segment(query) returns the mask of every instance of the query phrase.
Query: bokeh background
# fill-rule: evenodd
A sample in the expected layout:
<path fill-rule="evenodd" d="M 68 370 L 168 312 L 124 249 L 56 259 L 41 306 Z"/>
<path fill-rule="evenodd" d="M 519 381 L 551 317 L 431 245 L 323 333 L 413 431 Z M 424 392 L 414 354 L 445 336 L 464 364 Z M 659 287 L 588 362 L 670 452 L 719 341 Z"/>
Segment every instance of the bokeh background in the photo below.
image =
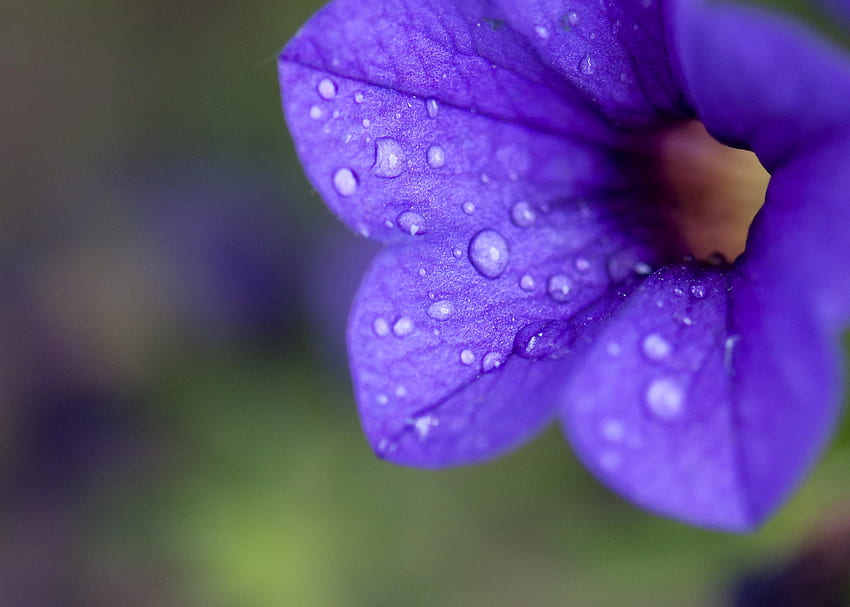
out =
<path fill-rule="evenodd" d="M 802 587 L 814 606 L 819 591 L 846 582 L 850 542 L 850 433 L 845 422 L 830 450 L 788 505 L 757 534 L 738 536 L 697 530 L 646 514 L 603 489 L 583 470 L 555 427 L 521 451 L 485 466 L 436 472 L 400 469 L 375 459 L 361 434 L 348 380 L 343 338 L 348 303 L 375 246 L 341 228 L 303 178 L 282 118 L 275 72 L 275 54 L 319 5 L 316 0 L 49 1 L 3 8 L 2 74 L 0 243 L 0 606 L 283 606 L 780 605 L 753 599 L 781 587 L 786 598 Z"/>

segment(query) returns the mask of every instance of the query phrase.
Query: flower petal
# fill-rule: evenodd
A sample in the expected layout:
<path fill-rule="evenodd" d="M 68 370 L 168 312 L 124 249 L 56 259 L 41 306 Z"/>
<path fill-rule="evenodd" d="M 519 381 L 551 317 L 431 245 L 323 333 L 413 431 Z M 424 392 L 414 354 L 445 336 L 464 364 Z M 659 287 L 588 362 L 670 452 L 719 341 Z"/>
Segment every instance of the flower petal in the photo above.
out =
<path fill-rule="evenodd" d="M 599 322 L 610 314 L 655 259 L 651 248 L 634 240 L 633 234 L 640 233 L 639 206 L 632 201 L 597 203 L 565 201 L 547 208 L 526 206 L 493 222 L 492 226 L 468 236 L 459 233 L 455 240 L 421 242 L 413 246 L 391 246 L 377 257 L 357 296 L 349 325 L 349 352 L 357 399 L 366 433 L 380 455 L 401 463 L 431 467 L 474 462 L 497 455 L 532 435 L 552 416 L 567 357 L 572 349 L 588 339 Z"/>
<path fill-rule="evenodd" d="M 795 151 L 828 137 L 837 125 L 846 125 L 850 103 L 850 63 L 848 55 L 798 24 L 768 11 L 722 2 L 707 2 L 703 0 L 677 0 L 670 3 L 670 33 L 675 50 L 674 59 L 690 101 L 709 131 L 723 143 L 753 150 L 770 173 Z"/>
<path fill-rule="evenodd" d="M 750 524 L 745 490 L 739 477 L 736 430 L 729 392 L 730 362 L 728 352 L 736 343 L 726 330 L 728 272 L 715 269 L 706 270 L 695 266 L 666 266 L 647 279 L 598 334 L 595 346 L 585 353 L 565 393 L 563 413 L 567 432 L 580 457 L 599 478 L 623 495 L 649 509 L 697 524 L 728 529 L 742 529 Z"/>

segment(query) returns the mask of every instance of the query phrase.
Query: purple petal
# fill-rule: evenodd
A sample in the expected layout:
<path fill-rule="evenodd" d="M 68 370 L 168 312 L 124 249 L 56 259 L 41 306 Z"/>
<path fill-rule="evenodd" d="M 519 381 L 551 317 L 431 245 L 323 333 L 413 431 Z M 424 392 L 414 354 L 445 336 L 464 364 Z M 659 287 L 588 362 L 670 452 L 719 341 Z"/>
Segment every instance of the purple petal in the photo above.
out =
<path fill-rule="evenodd" d="M 569 352 L 590 337 L 599 321 L 607 317 L 627 293 L 638 272 L 647 271 L 654 259 L 648 245 L 636 243 L 623 226 L 628 223 L 640 233 L 638 207 L 631 201 L 597 203 L 564 201 L 547 208 L 524 206 L 495 219 L 492 227 L 454 240 L 422 242 L 416 246 L 392 246 L 379 255 L 361 287 L 349 322 L 349 349 L 356 394 L 366 434 L 380 455 L 399 463 L 431 467 L 480 461 L 503 452 L 535 433 L 552 417 Z"/>
<path fill-rule="evenodd" d="M 722 142 L 754 150 L 768 171 L 773 172 L 779 163 L 801 148 L 831 135 L 837 125 L 847 125 L 850 102 L 850 62 L 847 55 L 800 25 L 776 14 L 730 3 L 706 2 L 702 0 L 678 0 L 670 4 L 671 32 L 676 59 L 683 83 L 692 104 L 710 132 Z"/>
<path fill-rule="evenodd" d="M 736 431 L 729 390 L 730 363 L 729 352 L 737 340 L 726 331 L 728 273 L 722 270 L 669 265 L 646 280 L 600 332 L 593 348 L 584 355 L 564 398 L 564 417 L 568 433 L 578 453 L 592 471 L 621 494 L 652 510 L 702 525 L 739 530 L 750 525 L 750 515 L 739 472 Z"/>

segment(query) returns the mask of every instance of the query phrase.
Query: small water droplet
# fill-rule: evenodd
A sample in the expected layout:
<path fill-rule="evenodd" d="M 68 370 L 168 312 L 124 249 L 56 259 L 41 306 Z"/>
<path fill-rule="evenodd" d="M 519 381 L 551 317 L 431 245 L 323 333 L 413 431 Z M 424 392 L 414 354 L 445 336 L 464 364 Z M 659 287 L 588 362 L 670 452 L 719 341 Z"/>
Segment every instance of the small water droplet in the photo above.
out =
<path fill-rule="evenodd" d="M 536 212 L 528 202 L 522 201 L 512 206 L 511 213 L 511 219 L 514 224 L 519 227 L 527 227 L 533 224 L 536 219 Z"/>
<path fill-rule="evenodd" d="M 376 150 L 375 155 L 375 161 L 372 169 L 372 173 L 377 176 L 387 178 L 393 178 L 397 177 L 403 173 L 406 167 L 406 156 L 401 146 L 395 139 L 384 137 L 375 139 Z"/>
<path fill-rule="evenodd" d="M 690 292 L 691 296 L 697 299 L 701 299 L 705 297 L 706 293 L 705 285 L 698 283 L 695 284 L 691 285 L 689 293 Z"/>
<path fill-rule="evenodd" d="M 620 455 L 613 451 L 606 451 L 601 456 L 599 460 L 599 464 L 605 471 L 612 472 L 619 468 L 622 460 Z"/>
<path fill-rule="evenodd" d="M 578 271 L 583 272 L 587 272 L 591 267 L 590 261 L 586 258 L 582 257 L 578 257 L 575 261 L 575 266 Z"/>
<path fill-rule="evenodd" d="M 322 118 L 323 112 L 321 108 L 315 105 L 314 105 L 309 109 L 309 114 L 310 118 L 314 120 L 318 120 Z"/>
<path fill-rule="evenodd" d="M 579 68 L 582 73 L 586 75 L 590 75 L 594 73 L 595 69 L 594 62 L 590 54 L 585 54 L 580 63 Z"/>
<path fill-rule="evenodd" d="M 545 26 L 538 25 L 533 28 L 535 32 L 541 39 L 547 39 L 549 36 L 549 31 Z"/>
<path fill-rule="evenodd" d="M 440 321 L 446 321 L 455 314 L 455 306 L 450 300 L 441 300 L 431 304 L 426 313 L 433 319 Z"/>
<path fill-rule="evenodd" d="M 425 268 L 419 268 L 418 272 L 419 276 L 423 277 L 426 276 L 427 272 Z"/>
<path fill-rule="evenodd" d="M 666 421 L 675 419 L 681 415 L 683 407 L 683 393 L 681 388 L 677 382 L 671 379 L 665 378 L 655 380 L 649 384 L 645 396 L 646 400 L 646 404 L 651 414 L 660 419 Z"/>
<path fill-rule="evenodd" d="M 603 436 L 608 440 L 614 442 L 619 442 L 624 437 L 625 431 L 623 424 L 619 420 L 613 419 L 609 419 L 602 424 L 601 429 Z"/>
<path fill-rule="evenodd" d="M 321 97 L 326 100 L 330 100 L 336 97 L 337 91 L 337 86 L 334 82 L 326 78 L 321 80 L 318 86 L 318 92 Z"/>
<path fill-rule="evenodd" d="M 547 357 L 555 358 L 567 352 L 575 340 L 576 335 L 574 327 L 566 321 L 552 320 L 550 321 L 538 321 L 522 327 L 515 336 L 513 350 L 518 356 L 529 359 L 541 359 Z"/>
<path fill-rule="evenodd" d="M 419 234 L 423 234 L 427 232 L 424 217 L 417 213 L 412 211 L 404 211 L 397 217 L 396 222 L 400 230 L 412 236 Z"/>
<path fill-rule="evenodd" d="M 371 121 L 368 119 L 363 119 L 361 122 L 362 126 L 365 128 L 370 128 L 371 126 Z"/>
<path fill-rule="evenodd" d="M 468 253 L 471 263 L 479 273 L 488 278 L 494 279 L 500 276 L 507 268 L 510 256 L 508 243 L 500 233 L 490 229 L 485 229 L 476 234 L 470 242 Z"/>
<path fill-rule="evenodd" d="M 429 118 L 436 118 L 439 112 L 439 102 L 435 99 L 427 99 L 426 102 L 426 108 L 427 114 Z"/>
<path fill-rule="evenodd" d="M 536 283 L 534 278 L 528 274 L 524 274 L 520 279 L 519 284 L 521 289 L 528 292 L 533 291 L 536 287 Z"/>
<path fill-rule="evenodd" d="M 353 195 L 357 189 L 358 183 L 355 173 L 350 168 L 341 168 L 334 173 L 333 180 L 334 186 L 339 195 L 347 197 Z"/>
<path fill-rule="evenodd" d="M 388 335 L 390 331 L 389 323 L 383 318 L 379 317 L 374 320 L 372 327 L 375 334 L 379 337 L 384 337 Z"/>
<path fill-rule="evenodd" d="M 430 167 L 435 169 L 443 167 L 446 161 L 445 151 L 440 145 L 431 145 L 427 152 L 427 160 Z"/>
<path fill-rule="evenodd" d="M 494 352 L 489 352 L 482 358 L 482 373 L 488 373 L 502 366 L 506 362 L 506 357 L 501 353 L 493 351 Z"/>
<path fill-rule="evenodd" d="M 387 395 L 382 393 L 376 395 L 375 400 L 378 405 L 384 406 L 388 404 L 389 400 Z"/>
<path fill-rule="evenodd" d="M 696 322 L 691 318 L 687 316 L 686 316 L 682 318 L 682 323 L 687 326 L 693 326 Z"/>
<path fill-rule="evenodd" d="M 402 385 L 400 385 L 396 387 L 395 391 L 395 395 L 400 398 L 404 398 L 408 393 L 406 387 Z"/>
<path fill-rule="evenodd" d="M 475 212 L 476 208 L 473 202 L 464 202 L 461 208 L 463 212 L 468 215 L 472 215 Z"/>
<path fill-rule="evenodd" d="M 566 18 L 567 24 L 571 27 L 575 27 L 579 22 L 579 15 L 575 11 L 571 11 L 567 13 Z"/>
<path fill-rule="evenodd" d="M 463 251 L 461 247 L 454 247 L 452 250 L 452 254 L 455 258 L 460 259 L 463 255 Z"/>
<path fill-rule="evenodd" d="M 393 325 L 392 330 L 395 336 L 399 337 L 403 337 L 413 333 L 414 325 L 411 319 L 403 316 L 398 319 Z"/>
<path fill-rule="evenodd" d="M 660 335 L 656 333 L 651 333 L 645 337 L 642 343 L 642 349 L 645 355 L 652 360 L 657 361 L 665 359 L 670 353 L 672 348 L 669 342 Z"/>
<path fill-rule="evenodd" d="M 563 274 L 557 274 L 550 277 L 547 284 L 547 292 L 555 301 L 564 302 L 568 300 L 573 287 L 573 283 L 570 278 Z"/>
<path fill-rule="evenodd" d="M 650 275 L 653 271 L 652 267 L 644 262 L 639 262 L 635 264 L 633 269 L 634 273 L 641 276 L 645 276 Z"/>
<path fill-rule="evenodd" d="M 430 432 L 431 428 L 439 425 L 438 419 L 428 415 L 426 415 L 415 419 L 412 423 L 421 442 L 424 441 Z"/>
<path fill-rule="evenodd" d="M 609 356 L 616 357 L 620 355 L 622 350 L 620 345 L 616 342 L 610 342 L 606 347 L 606 351 Z"/>
<path fill-rule="evenodd" d="M 735 375 L 734 360 L 734 350 L 737 344 L 741 339 L 741 335 L 733 335 L 726 338 L 724 345 L 724 366 L 728 374 Z"/>
<path fill-rule="evenodd" d="M 490 183 L 491 179 L 489 175 L 486 173 L 481 173 L 480 178 L 481 182 L 485 184 L 486 184 Z"/>
<path fill-rule="evenodd" d="M 360 104 L 364 102 L 365 98 L 364 94 L 361 92 L 356 92 L 354 95 L 354 99 L 355 103 Z"/>
<path fill-rule="evenodd" d="M 460 354 L 460 361 L 465 365 L 472 365 L 475 360 L 474 353 L 469 349 L 463 349 Z"/>

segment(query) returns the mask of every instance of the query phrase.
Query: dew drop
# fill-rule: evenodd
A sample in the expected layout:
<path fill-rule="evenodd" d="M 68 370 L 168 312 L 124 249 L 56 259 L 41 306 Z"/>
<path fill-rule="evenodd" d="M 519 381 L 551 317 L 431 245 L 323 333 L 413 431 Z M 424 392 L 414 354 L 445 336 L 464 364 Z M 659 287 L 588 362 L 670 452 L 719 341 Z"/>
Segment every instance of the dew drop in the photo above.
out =
<path fill-rule="evenodd" d="M 514 224 L 519 227 L 527 227 L 533 224 L 536 219 L 536 212 L 528 202 L 522 201 L 512 206 L 511 213 L 511 219 Z"/>
<path fill-rule="evenodd" d="M 427 99 L 426 102 L 426 108 L 427 114 L 429 118 L 436 118 L 439 112 L 439 102 L 435 99 Z"/>
<path fill-rule="evenodd" d="M 393 324 L 392 330 L 395 336 L 399 337 L 403 337 L 413 333 L 414 325 L 411 319 L 407 317 L 401 317 Z"/>
<path fill-rule="evenodd" d="M 444 149 L 438 145 L 431 145 L 427 152 L 427 160 L 430 167 L 435 169 L 443 167 L 445 164 L 446 158 Z"/>
<path fill-rule="evenodd" d="M 468 215 L 472 215 L 475 212 L 476 208 L 473 202 L 465 202 L 461 207 L 464 213 Z"/>
<path fill-rule="evenodd" d="M 606 439 L 613 442 L 619 442 L 624 437 L 625 429 L 621 421 L 614 419 L 609 419 L 604 422 L 601 427 L 601 432 Z"/>
<path fill-rule="evenodd" d="M 590 75 L 594 73 L 595 69 L 594 62 L 590 54 L 585 54 L 581 60 L 579 66 L 581 72 L 586 75 Z"/>
<path fill-rule="evenodd" d="M 552 320 L 550 321 L 538 321 L 525 326 L 517 332 L 514 341 L 513 350 L 518 356 L 529 359 L 541 359 L 547 357 L 555 358 L 564 353 L 568 352 L 575 339 L 576 334 L 573 326 L 566 321 Z"/>
<path fill-rule="evenodd" d="M 533 291 L 536 287 L 536 283 L 534 278 L 530 274 L 525 274 L 520 278 L 519 285 L 521 289 L 528 292 Z"/>
<path fill-rule="evenodd" d="M 691 286 L 689 291 L 692 297 L 697 298 L 695 299 L 700 299 L 704 298 L 706 294 L 706 290 L 704 285 L 698 283 Z"/>
<path fill-rule="evenodd" d="M 371 121 L 368 119 L 363 119 L 361 122 L 362 126 L 365 128 L 370 128 L 371 126 Z"/>
<path fill-rule="evenodd" d="M 634 265 L 633 270 L 635 274 L 642 276 L 648 276 L 653 272 L 652 267 L 644 262 L 639 262 Z"/>
<path fill-rule="evenodd" d="M 485 229 L 476 234 L 470 242 L 468 253 L 471 263 L 479 273 L 488 278 L 494 279 L 503 274 L 508 265 L 510 254 L 507 241 L 500 233 L 490 229 Z"/>
<path fill-rule="evenodd" d="M 672 348 L 669 342 L 660 335 L 656 333 L 651 333 L 645 337 L 642 343 L 642 349 L 644 354 L 651 360 L 658 361 L 665 359 L 670 353 Z"/>
<path fill-rule="evenodd" d="M 599 464 L 605 471 L 612 472 L 619 468 L 622 460 L 620 455 L 613 451 L 606 451 L 601 456 L 599 460 Z"/>
<path fill-rule="evenodd" d="M 450 300 L 441 300 L 431 304 L 426 313 L 433 319 L 440 321 L 446 321 L 455 314 L 455 306 Z"/>
<path fill-rule="evenodd" d="M 541 39 L 547 39 L 549 36 L 549 31 L 545 26 L 538 25 L 533 28 L 535 32 Z"/>
<path fill-rule="evenodd" d="M 354 172 L 348 168 L 341 168 L 334 173 L 333 180 L 334 186 L 340 196 L 350 196 L 354 194 L 357 188 L 358 184 L 357 178 Z"/>
<path fill-rule="evenodd" d="M 582 257 L 578 257 L 575 261 L 575 266 L 578 271 L 583 272 L 587 272 L 591 267 L 590 261 L 586 258 Z"/>
<path fill-rule="evenodd" d="M 361 92 L 356 92 L 354 95 L 354 99 L 355 103 L 360 104 L 364 102 L 365 98 L 363 93 Z"/>
<path fill-rule="evenodd" d="M 323 112 L 321 108 L 315 105 L 314 105 L 309 109 L 309 114 L 310 118 L 314 120 L 318 120 L 322 118 Z"/>
<path fill-rule="evenodd" d="M 420 440 L 421 441 L 425 440 L 430 432 L 431 428 L 439 425 L 439 420 L 429 415 L 425 415 L 414 420 L 412 423 Z"/>
<path fill-rule="evenodd" d="M 423 234 L 427 232 L 424 217 L 414 211 L 404 211 L 397 217 L 396 222 L 400 230 L 412 236 L 419 234 Z"/>
<path fill-rule="evenodd" d="M 384 337 L 388 335 L 390 331 L 389 323 L 383 318 L 380 317 L 375 319 L 372 325 L 373 330 L 375 334 L 379 337 Z"/>
<path fill-rule="evenodd" d="M 337 91 L 337 86 L 334 82 L 326 78 L 321 80 L 318 86 L 318 92 L 321 97 L 326 100 L 330 100 L 336 97 Z"/>
<path fill-rule="evenodd" d="M 376 147 L 375 162 L 371 172 L 377 176 L 387 178 L 396 178 L 404 172 L 406 164 L 406 159 L 405 154 L 399 143 L 395 139 L 384 137 L 375 140 Z"/>
<path fill-rule="evenodd" d="M 474 353 L 469 349 L 463 349 L 460 354 L 460 361 L 465 365 L 472 365 L 475 360 Z"/>
<path fill-rule="evenodd" d="M 567 24 L 572 27 L 575 27 L 579 22 L 579 15 L 574 11 L 569 11 L 566 16 Z"/>
<path fill-rule="evenodd" d="M 486 353 L 482 360 L 482 373 L 488 373 L 500 367 L 505 363 L 506 357 L 501 353 L 493 351 Z"/>
<path fill-rule="evenodd" d="M 460 259 L 463 255 L 463 251 L 461 247 L 454 247 L 452 250 L 452 254 L 455 258 Z"/>
<path fill-rule="evenodd" d="M 678 383 L 671 379 L 664 378 L 656 380 L 649 384 L 646 393 L 646 404 L 651 414 L 657 418 L 666 421 L 675 419 L 681 415 L 683 406 L 683 393 L 681 388 Z"/>
<path fill-rule="evenodd" d="M 572 290 L 573 284 L 570 278 L 563 274 L 557 274 L 550 277 L 547 284 L 547 292 L 555 301 L 562 302 L 567 301 Z"/>

